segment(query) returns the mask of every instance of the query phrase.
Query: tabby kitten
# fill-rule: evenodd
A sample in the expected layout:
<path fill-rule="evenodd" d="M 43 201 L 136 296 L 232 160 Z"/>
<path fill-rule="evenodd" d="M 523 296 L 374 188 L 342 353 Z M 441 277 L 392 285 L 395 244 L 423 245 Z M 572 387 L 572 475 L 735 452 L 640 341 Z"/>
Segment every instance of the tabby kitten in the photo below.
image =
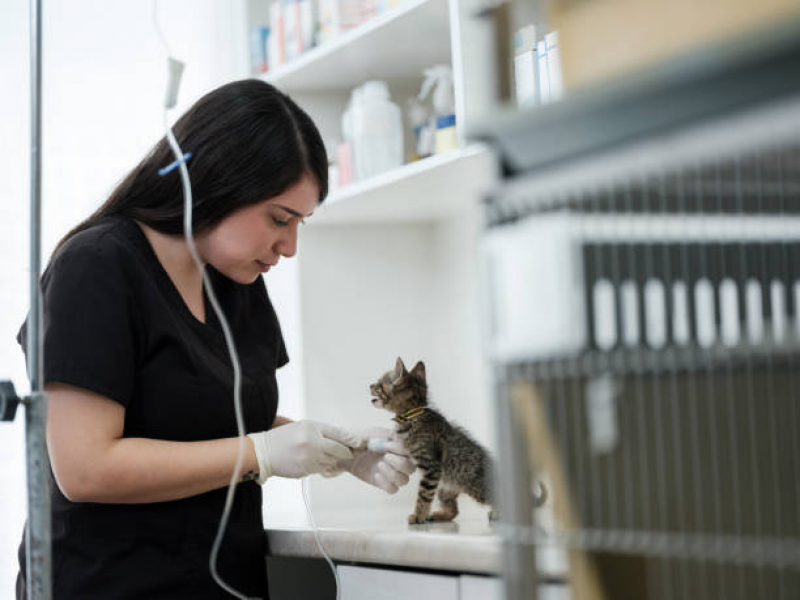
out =
<path fill-rule="evenodd" d="M 415 510 L 408 518 L 409 523 L 414 524 L 429 521 L 451 521 L 458 513 L 457 497 L 463 491 L 481 504 L 492 504 L 490 485 L 491 481 L 492 462 L 486 450 L 470 437 L 466 431 L 450 423 L 437 411 L 429 407 L 425 368 L 424 363 L 419 361 L 409 373 L 399 357 L 394 370 L 386 372 L 375 384 L 370 385 L 373 405 L 395 413 L 396 432 L 422 473 Z M 441 509 L 430 515 L 431 507 L 437 488 Z M 493 507 L 488 517 L 493 520 L 498 517 Z"/>

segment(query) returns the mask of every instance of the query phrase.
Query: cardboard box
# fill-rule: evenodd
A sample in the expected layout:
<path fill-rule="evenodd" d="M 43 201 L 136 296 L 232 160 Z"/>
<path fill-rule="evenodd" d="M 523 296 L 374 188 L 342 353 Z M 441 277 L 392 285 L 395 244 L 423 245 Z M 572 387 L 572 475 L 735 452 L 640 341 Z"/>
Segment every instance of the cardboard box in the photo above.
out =
<path fill-rule="evenodd" d="M 616 77 L 625 73 L 639 70 L 704 46 L 737 37 L 791 17 L 800 17 L 800 0 L 548 0 L 547 5 L 552 27 L 558 30 L 565 90 L 569 91 Z"/>

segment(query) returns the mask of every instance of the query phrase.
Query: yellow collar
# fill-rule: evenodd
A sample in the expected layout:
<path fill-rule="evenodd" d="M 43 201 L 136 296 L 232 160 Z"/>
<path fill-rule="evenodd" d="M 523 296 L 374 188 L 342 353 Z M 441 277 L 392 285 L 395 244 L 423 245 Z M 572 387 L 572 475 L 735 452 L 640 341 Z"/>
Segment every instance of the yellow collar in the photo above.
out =
<path fill-rule="evenodd" d="M 404 423 L 413 419 L 419 416 L 425 412 L 426 407 L 417 407 L 408 410 L 401 414 L 397 414 L 393 419 L 396 423 Z"/>

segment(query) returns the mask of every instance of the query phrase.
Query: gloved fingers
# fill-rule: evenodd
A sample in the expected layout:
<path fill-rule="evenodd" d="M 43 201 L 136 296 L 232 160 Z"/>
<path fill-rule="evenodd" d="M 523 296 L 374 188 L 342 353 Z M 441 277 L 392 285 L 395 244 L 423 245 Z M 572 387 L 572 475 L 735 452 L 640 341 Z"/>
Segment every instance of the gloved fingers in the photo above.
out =
<path fill-rule="evenodd" d="M 366 446 L 367 441 L 365 437 L 349 431 L 340 427 L 328 424 L 320 423 L 320 431 L 324 437 L 330 440 L 334 440 L 342 444 L 351 448 L 362 448 Z"/>
<path fill-rule="evenodd" d="M 340 476 L 344 471 L 340 469 L 333 467 L 320 472 L 321 475 L 327 478 L 332 478 Z"/>
<path fill-rule="evenodd" d="M 408 476 L 414 473 L 416 467 L 412 461 L 406 456 L 401 456 L 388 452 L 383 457 L 383 461 L 387 463 L 398 471 L 403 473 Z"/>
<path fill-rule="evenodd" d="M 325 455 L 337 460 L 344 460 L 352 458 L 353 454 L 351 449 L 337 441 L 323 437 L 322 440 L 322 449 Z"/>
<path fill-rule="evenodd" d="M 407 484 L 409 481 L 408 475 L 394 468 L 385 461 L 378 462 L 376 476 L 380 475 L 399 488 Z"/>
<path fill-rule="evenodd" d="M 317 460 L 316 467 L 314 471 L 322 474 L 333 473 L 337 471 L 341 471 L 339 464 L 339 460 L 332 456 L 328 455 L 324 455 Z"/>
<path fill-rule="evenodd" d="M 379 472 L 375 474 L 374 481 L 375 485 L 389 494 L 394 494 L 398 491 L 398 487 L 383 476 L 382 473 Z"/>
<path fill-rule="evenodd" d="M 390 440 L 386 442 L 386 450 L 387 454 L 389 453 L 401 456 L 409 456 L 408 451 L 400 440 L 394 440 L 390 439 Z"/>
<path fill-rule="evenodd" d="M 329 466 L 320 472 L 320 474 L 327 478 L 335 477 L 344 473 L 346 469 L 343 466 L 342 461 L 337 461 L 331 466 Z"/>

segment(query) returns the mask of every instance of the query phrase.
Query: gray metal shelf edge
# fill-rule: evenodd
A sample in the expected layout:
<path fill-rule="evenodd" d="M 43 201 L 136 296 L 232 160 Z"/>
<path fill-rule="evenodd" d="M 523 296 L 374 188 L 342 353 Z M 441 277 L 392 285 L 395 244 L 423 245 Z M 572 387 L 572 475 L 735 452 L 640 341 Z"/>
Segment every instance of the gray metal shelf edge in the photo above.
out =
<path fill-rule="evenodd" d="M 792 19 L 745 37 L 706 47 L 664 62 L 637 73 L 568 95 L 562 101 L 521 110 L 506 108 L 479 120 L 467 130 L 467 138 L 472 141 L 488 143 L 498 150 L 504 174 L 508 177 L 554 165 L 565 160 L 585 156 L 695 123 L 800 92 L 800 19 Z"/>
<path fill-rule="evenodd" d="M 685 347 L 669 346 L 662 349 L 637 348 L 619 348 L 608 351 L 585 349 L 564 355 L 537 359 L 496 362 L 495 367 L 501 370 L 504 380 L 523 379 L 543 381 L 557 381 L 596 377 L 608 373 L 618 376 L 656 377 L 673 374 L 705 374 L 733 369 L 748 368 L 754 371 L 785 369 L 793 370 L 800 362 L 800 345 L 795 338 L 782 345 L 768 341 L 761 345 L 743 344 L 731 347 L 720 344 L 707 348 L 694 345 Z"/>

